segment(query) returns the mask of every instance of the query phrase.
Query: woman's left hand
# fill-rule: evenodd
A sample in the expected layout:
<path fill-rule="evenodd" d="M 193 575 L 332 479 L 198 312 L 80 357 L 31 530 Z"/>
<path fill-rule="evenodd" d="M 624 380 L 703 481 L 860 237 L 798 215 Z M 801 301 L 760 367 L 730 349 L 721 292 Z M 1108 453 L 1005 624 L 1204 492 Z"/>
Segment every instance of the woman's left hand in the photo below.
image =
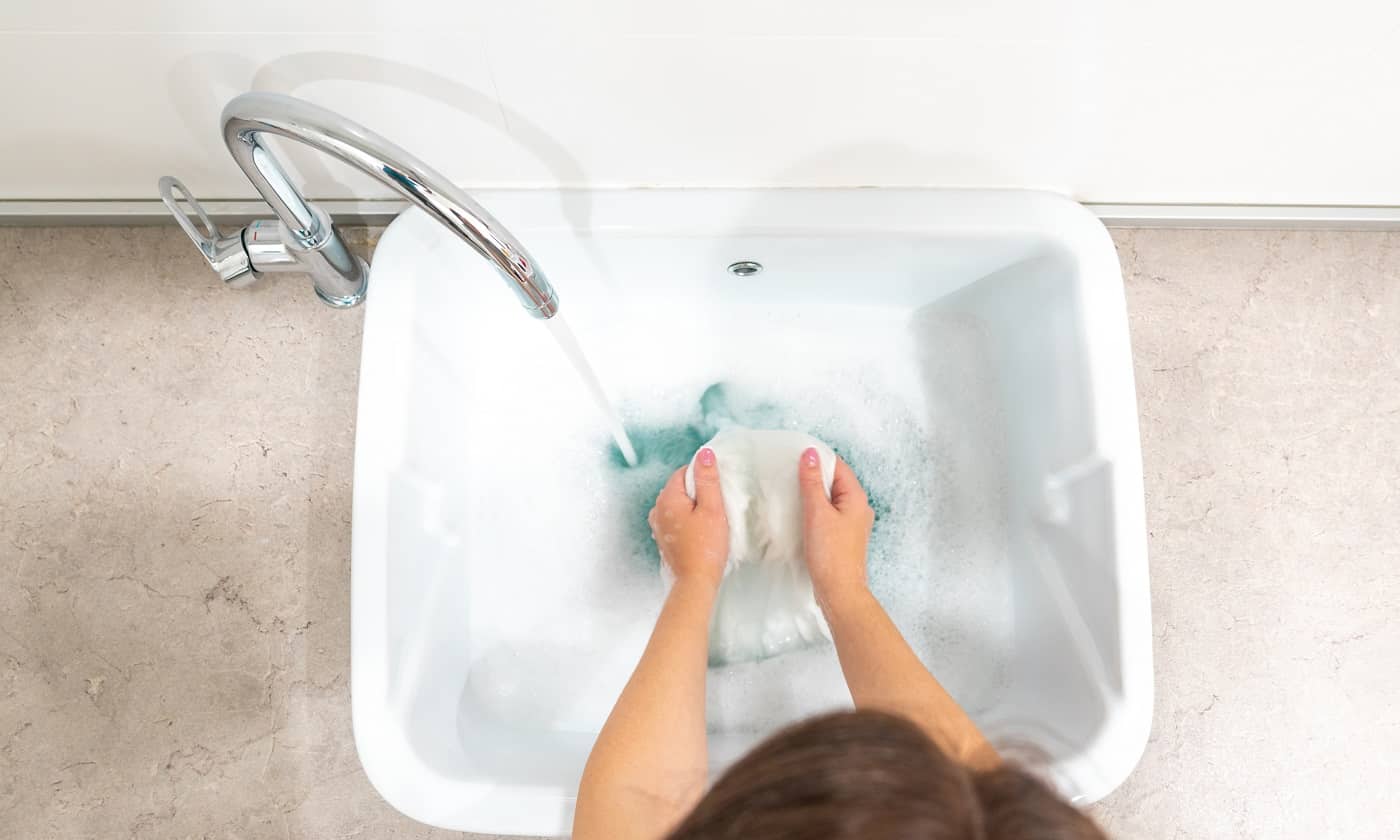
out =
<path fill-rule="evenodd" d="M 679 582 L 686 580 L 699 581 L 716 590 L 722 578 L 728 552 L 729 530 L 720 488 L 718 468 L 714 451 L 707 447 L 701 449 L 694 463 L 695 500 L 688 497 L 684 485 L 685 467 L 676 471 L 664 487 L 648 517 L 653 536 L 660 550 L 661 557 Z"/>

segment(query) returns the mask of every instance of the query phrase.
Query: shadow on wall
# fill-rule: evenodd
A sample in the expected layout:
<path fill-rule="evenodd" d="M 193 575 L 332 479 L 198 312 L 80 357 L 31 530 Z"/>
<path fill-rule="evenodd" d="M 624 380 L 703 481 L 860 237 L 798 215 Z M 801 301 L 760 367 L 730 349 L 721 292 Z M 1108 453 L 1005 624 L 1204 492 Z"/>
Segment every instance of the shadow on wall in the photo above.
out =
<path fill-rule="evenodd" d="M 240 91 L 246 79 L 253 79 L 247 89 L 296 95 L 303 86 L 320 81 L 353 81 L 393 88 L 431 99 L 481 122 L 499 128 L 503 122 L 511 139 L 536 156 L 554 175 L 559 185 L 585 185 L 589 180 L 581 165 L 562 145 L 529 118 L 501 103 L 497 97 L 436 73 L 396 61 L 342 52 L 305 52 L 284 56 L 254 69 L 247 60 L 229 53 L 205 52 L 178 60 L 168 72 L 167 85 L 171 102 L 193 135 L 203 139 L 208 131 L 218 129 L 218 117 L 226 103 L 219 91 Z M 560 191 L 560 201 L 565 216 L 578 231 L 589 228 L 591 202 L 583 192 Z M 323 157 L 309 155 L 297 157 L 297 167 L 308 184 L 346 185 L 326 168 Z M 397 143 L 391 128 L 385 134 Z M 367 126 L 377 131 L 383 127 Z"/>
<path fill-rule="evenodd" d="M 170 101 L 190 131 L 191 137 L 203 141 L 210 130 L 217 130 L 218 116 L 230 96 L 247 89 L 296 95 L 305 85 L 326 81 L 350 81 L 387 87 L 431 99 L 475 120 L 499 128 L 553 172 L 556 186 L 570 189 L 590 187 L 591 180 L 580 161 L 540 125 L 494 95 L 435 72 L 401 62 L 353 53 L 319 51 L 289 54 L 256 67 L 240 55 L 218 52 L 194 53 L 175 62 L 166 76 Z M 892 185 L 886 174 L 897 171 L 899 184 L 967 186 L 1007 182 L 1022 173 L 1008 172 L 1006 162 L 965 155 L 929 155 L 905 144 L 883 140 L 839 146 L 774 172 L 765 184 L 742 185 L 758 187 L 784 184 L 831 183 L 833 173 L 846 173 L 838 182 L 851 187 Z M 564 192 L 560 195 L 566 217 L 579 229 L 588 228 L 589 204 L 587 197 Z M 310 185 L 345 185 L 328 171 L 323 160 L 298 158 L 298 165 Z M 878 169 L 885 177 L 871 172 L 870 161 L 880 161 Z"/>

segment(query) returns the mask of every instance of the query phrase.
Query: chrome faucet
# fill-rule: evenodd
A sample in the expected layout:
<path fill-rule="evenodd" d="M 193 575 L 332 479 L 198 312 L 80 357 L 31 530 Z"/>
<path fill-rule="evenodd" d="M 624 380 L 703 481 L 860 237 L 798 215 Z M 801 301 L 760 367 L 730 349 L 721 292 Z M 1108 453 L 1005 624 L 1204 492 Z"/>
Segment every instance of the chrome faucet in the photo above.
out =
<path fill-rule="evenodd" d="M 305 199 L 291 182 L 274 154 L 263 142 L 263 135 L 276 135 L 306 144 L 377 178 L 419 206 L 493 264 L 531 315 L 546 320 L 558 312 L 558 298 L 552 286 L 524 246 L 481 206 L 435 170 L 387 139 L 326 109 L 289 96 L 266 93 L 246 93 L 231 100 L 222 113 L 223 136 L 230 153 L 278 218 L 253 221 L 237 234 L 223 234 L 180 181 L 168 175 L 159 180 L 161 198 L 219 276 L 231 287 L 244 287 L 270 272 L 300 272 L 310 275 L 317 295 L 331 307 L 353 307 L 365 298 L 369 264 L 349 251 L 329 215 Z M 180 202 L 189 204 L 203 229 L 190 220 Z"/>

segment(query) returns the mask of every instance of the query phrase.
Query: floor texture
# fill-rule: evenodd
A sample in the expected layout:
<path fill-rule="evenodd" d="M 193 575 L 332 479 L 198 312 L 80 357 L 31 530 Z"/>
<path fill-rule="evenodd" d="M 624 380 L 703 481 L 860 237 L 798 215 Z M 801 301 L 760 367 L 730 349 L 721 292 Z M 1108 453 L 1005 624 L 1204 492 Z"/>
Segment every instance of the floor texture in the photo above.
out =
<path fill-rule="evenodd" d="M 0 836 L 19 838 L 462 838 L 409 821 L 381 801 L 361 772 L 351 738 L 348 675 L 350 486 L 361 315 L 321 307 L 304 282 L 290 278 L 238 293 L 222 290 L 179 231 L 174 228 L 0 228 Z M 1400 637 L 1400 540 L 1400 234 L 1115 230 L 1129 301 L 1142 432 L 1152 579 L 1156 698 L 1152 739 L 1134 776 L 1093 812 L 1119 838 L 1393 838 L 1400 819 Z"/>

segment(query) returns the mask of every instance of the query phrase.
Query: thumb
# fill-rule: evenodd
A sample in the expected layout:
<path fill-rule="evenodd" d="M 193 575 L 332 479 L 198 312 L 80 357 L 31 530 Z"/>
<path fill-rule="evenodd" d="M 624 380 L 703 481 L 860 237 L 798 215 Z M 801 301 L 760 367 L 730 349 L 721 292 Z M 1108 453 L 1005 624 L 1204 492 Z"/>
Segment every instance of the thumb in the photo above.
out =
<path fill-rule="evenodd" d="M 816 516 L 832 506 L 827 496 L 820 464 L 820 456 L 815 447 L 808 447 L 799 458 L 798 479 L 805 516 L 809 523 Z"/>
<path fill-rule="evenodd" d="M 697 454 L 693 468 L 696 507 L 707 509 L 722 509 L 723 507 L 717 462 L 714 450 L 704 446 Z"/>

